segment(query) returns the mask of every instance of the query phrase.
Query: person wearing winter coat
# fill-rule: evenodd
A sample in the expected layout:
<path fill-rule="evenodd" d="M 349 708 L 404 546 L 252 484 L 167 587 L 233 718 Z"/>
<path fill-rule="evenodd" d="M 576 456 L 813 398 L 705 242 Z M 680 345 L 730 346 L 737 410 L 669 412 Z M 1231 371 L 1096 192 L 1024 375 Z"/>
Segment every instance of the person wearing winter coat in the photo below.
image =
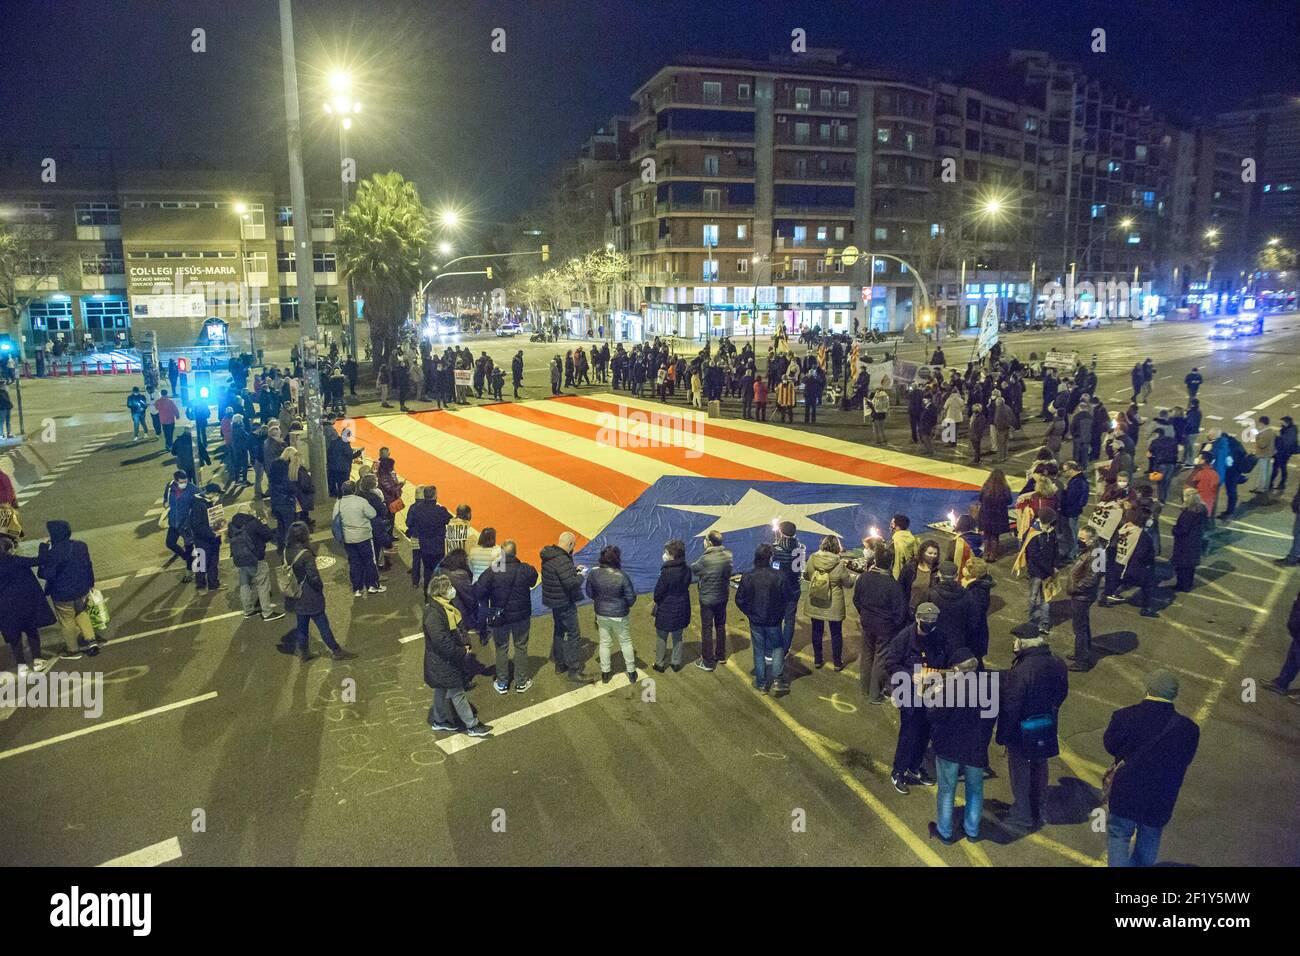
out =
<path fill-rule="evenodd" d="M 1035 829 L 1041 824 L 1041 811 L 1048 784 L 1048 759 L 1059 754 L 1058 713 L 1068 694 L 1068 672 L 1065 662 L 1053 654 L 1042 637 L 1016 638 L 1013 642 L 1013 661 L 1010 669 L 1001 674 L 999 709 L 995 742 L 1006 747 L 1013 803 L 1003 821 L 1006 826 L 1027 830 Z"/>
<path fill-rule="evenodd" d="M 879 387 L 870 397 L 868 410 L 873 430 L 873 440 L 878 444 L 886 444 L 885 424 L 887 420 L 890 406 L 890 401 L 888 393 L 883 387 Z"/>
<path fill-rule="evenodd" d="M 914 610 L 919 604 L 928 601 L 928 590 L 936 581 L 941 560 L 941 549 L 936 541 L 927 539 L 921 542 L 916 557 L 905 565 L 899 579 L 910 609 Z"/>
<path fill-rule="evenodd" d="M 1140 703 L 1114 711 L 1103 737 L 1103 745 L 1119 765 L 1114 775 L 1107 814 L 1108 866 L 1154 866 L 1164 828 L 1170 823 L 1182 782 L 1199 746 L 1199 727 L 1193 720 L 1177 713 L 1173 703 L 1179 691 L 1179 681 L 1173 673 L 1159 669 L 1146 677 L 1146 696 Z"/>
<path fill-rule="evenodd" d="M 1009 455 L 1009 445 L 1010 433 L 1016 424 L 1015 413 L 1011 406 L 1003 399 L 997 399 L 995 405 L 992 420 L 994 435 L 995 451 L 999 462 L 1006 461 Z"/>
<path fill-rule="evenodd" d="M 163 500 L 167 524 L 166 548 L 183 561 L 184 569 L 181 580 L 183 584 L 191 580 L 192 541 L 189 529 L 189 511 L 196 493 L 188 474 L 178 468 L 173 474 L 173 478 L 164 489 Z"/>
<path fill-rule="evenodd" d="M 841 543 L 835 535 L 827 535 L 822 539 L 819 550 L 807 560 L 802 577 L 807 584 L 804 594 L 804 612 L 811 622 L 811 635 L 816 669 L 824 667 L 823 636 L 825 628 L 829 624 L 833 665 L 836 672 L 844 670 L 842 628 L 846 613 L 845 590 L 852 589 L 854 582 L 853 575 L 844 562 Z"/>
<path fill-rule="evenodd" d="M 196 589 L 200 591 L 220 591 L 219 574 L 221 536 L 225 529 L 223 511 L 219 501 L 220 486 L 214 482 L 209 482 L 201 493 L 194 497 L 189 512 L 189 522 L 194 551 L 194 569 Z"/>
<path fill-rule="evenodd" d="M 942 697 L 940 706 L 930 708 L 930 737 L 936 760 L 936 819 L 929 823 L 929 834 L 947 844 L 955 843 L 959 837 L 954 830 L 954 811 L 958 776 L 965 780 L 965 804 L 962 824 L 965 836 L 973 842 L 979 839 L 982 813 L 985 770 L 988 766 L 988 750 L 995 722 L 984 714 L 973 685 L 983 668 L 974 649 L 963 647 L 955 650 L 944 673 L 946 681 L 951 674 L 953 680 L 966 682 L 966 693 L 953 701 Z"/>
<path fill-rule="evenodd" d="M 1013 498 L 1005 476 L 1000 469 L 994 469 L 981 488 L 978 503 L 978 526 L 984 540 L 983 557 L 990 563 L 996 562 L 998 555 L 998 545 L 1002 536 L 1010 532 L 1009 511 Z"/>
<path fill-rule="evenodd" d="M 955 448 L 957 444 L 957 434 L 960 426 L 964 420 L 964 399 L 959 391 L 953 390 L 944 403 L 940 418 L 946 430 L 950 427 L 947 423 L 951 423 L 951 431 L 945 432 L 951 440 L 945 442 L 949 447 Z"/>
<path fill-rule="evenodd" d="M 241 603 L 245 618 L 251 618 L 258 614 L 259 604 L 262 618 L 266 621 L 278 620 L 285 615 L 272 604 L 269 567 L 265 553 L 267 544 L 275 540 L 275 535 L 269 526 L 252 514 L 240 512 L 232 516 L 229 523 L 229 545 L 232 562 L 238 572 Z"/>
<path fill-rule="evenodd" d="M 900 513 L 892 516 L 890 527 L 891 538 L 889 543 L 893 554 L 891 572 L 895 580 L 900 580 L 906 564 L 916 558 L 919 548 L 919 541 L 910 530 L 910 517 Z"/>
<path fill-rule="evenodd" d="M 585 682 L 579 652 L 580 633 L 577 606 L 583 599 L 583 580 L 571 556 L 576 545 L 576 534 L 567 530 L 560 534 L 556 544 L 543 547 L 539 553 L 542 594 L 542 604 L 551 610 L 553 621 L 552 659 L 555 663 L 557 672 L 567 674 L 569 681 Z"/>
<path fill-rule="evenodd" d="M 937 638 L 938 607 L 926 601 L 916 608 L 910 620 L 887 644 L 883 653 L 886 678 L 899 713 L 900 723 L 891 772 L 891 782 L 897 792 L 905 795 L 909 793 L 911 785 L 933 785 L 934 781 L 922 765 L 930 734 L 929 709 L 916 699 L 918 673 L 942 669 L 947 663 L 941 643 Z"/>
<path fill-rule="evenodd" d="M 412 585 L 419 585 L 423 577 L 424 593 L 427 597 L 429 584 L 445 553 L 447 527 L 452 518 L 450 511 L 437 501 L 437 490 L 435 486 L 429 485 L 417 490 L 415 501 L 407 512 L 406 523 L 406 536 L 416 544 L 411 561 Z"/>
<path fill-rule="evenodd" d="M 696 666 L 705 671 L 711 671 L 726 659 L 726 622 L 730 583 L 733 572 L 733 557 L 731 551 L 724 547 L 721 531 L 709 531 L 705 537 L 705 552 L 689 566 L 697 587 L 701 627 L 701 656 L 696 662 Z"/>
<path fill-rule="evenodd" d="M 971 464 L 981 464 L 983 443 L 987 438 L 990 426 L 989 417 L 981 404 L 975 403 L 971 409 L 971 417 L 969 429 L 969 438 L 972 450 Z"/>
<path fill-rule="evenodd" d="M 614 639 L 619 642 L 629 683 L 635 683 L 637 678 L 635 652 L 632 643 L 628 617 L 629 609 L 636 601 L 636 593 L 629 577 L 621 568 L 621 549 L 610 544 L 601 550 L 598 567 L 587 575 L 584 588 L 586 596 L 592 598 L 599 637 L 599 659 L 603 683 L 608 683 L 612 675 L 611 650 Z"/>
<path fill-rule="evenodd" d="M 271 512 L 276 520 L 277 547 L 283 552 L 288 529 L 297 520 L 297 473 L 292 467 L 293 461 L 286 455 L 289 450 L 287 446 L 267 467 L 268 486 Z"/>
<path fill-rule="evenodd" d="M 89 595 L 95 584 L 94 569 L 86 543 L 73 539 L 69 522 L 52 519 L 46 523 L 49 539 L 41 543 L 38 554 L 40 576 L 45 582 L 45 593 L 52 603 L 55 616 L 63 632 L 66 650 L 64 656 L 70 659 L 80 658 L 82 649 L 92 656 L 99 654 L 99 645 L 88 612 Z"/>
<path fill-rule="evenodd" d="M 657 634 L 655 670 L 664 673 L 669 663 L 668 640 L 672 638 L 671 665 L 675 673 L 683 667 L 682 631 L 689 625 L 691 613 L 690 586 L 692 575 L 690 567 L 685 564 L 685 544 L 680 540 L 674 539 L 667 542 L 663 554 L 663 563 L 653 594 L 653 615 Z"/>
<path fill-rule="evenodd" d="M 376 474 L 363 472 L 357 482 L 357 494 L 367 502 L 375 514 L 371 521 L 371 543 L 374 561 L 379 572 L 387 572 L 390 568 L 389 550 L 393 547 L 395 519 L 378 487 Z"/>
<path fill-rule="evenodd" d="M 311 531 L 304 522 L 294 522 L 287 531 L 284 553 L 284 563 L 300 590 L 299 597 L 288 597 L 289 610 L 296 615 L 296 628 L 287 635 L 280 645 L 280 649 L 287 654 L 298 654 L 304 662 L 314 659 L 317 655 L 311 653 L 309 645 L 309 627 L 314 621 L 321 639 L 330 649 L 335 660 L 355 659 L 355 654 L 342 648 L 335 638 L 327 615 L 323 583 L 318 570 L 315 549 L 310 540 Z"/>
<path fill-rule="evenodd" d="M 854 585 L 852 601 L 858 613 L 863 635 L 863 649 L 859 663 L 862 688 L 871 704 L 884 703 L 884 648 L 903 626 L 909 610 L 903 588 L 892 574 L 893 552 L 891 546 L 883 542 L 876 542 L 870 552 L 870 564 L 866 572 L 859 575 Z"/>
<path fill-rule="evenodd" d="M 1154 581 L 1154 546 L 1144 527 L 1150 519 L 1148 514 L 1130 505 L 1125 511 L 1123 522 L 1109 542 L 1105 575 L 1105 590 L 1100 602 L 1102 607 L 1112 607 L 1119 590 L 1135 585 L 1140 591 L 1142 609 L 1141 616 L 1154 618 L 1158 614 L 1151 604 Z"/>
<path fill-rule="evenodd" d="M 749 620 L 754 667 L 754 688 L 762 693 L 770 689 L 775 697 L 785 693 L 783 674 L 785 651 L 783 629 L 786 607 L 790 603 L 792 586 L 789 575 L 773 566 L 773 545 L 766 543 L 756 546 L 751 570 L 742 574 L 735 596 L 736 606 Z"/>
<path fill-rule="evenodd" d="M 8 536 L 0 535 L 0 608 L 4 609 L 0 617 L 0 634 L 9 645 L 20 676 L 28 666 L 38 672 L 44 669 L 46 662 L 41 653 L 40 628 L 56 623 L 56 619 L 33 571 L 40 565 L 40 557 L 24 557 L 16 553 L 16 542 Z M 30 655 L 24 657 L 22 644 L 25 636 Z"/>
<path fill-rule="evenodd" d="M 480 602 L 486 601 L 488 609 L 485 624 L 490 627 L 495 649 L 495 673 L 494 688 L 498 694 L 507 694 L 510 688 L 510 645 L 514 644 L 514 676 L 516 693 L 524 693 L 532 686 L 527 652 L 532 610 L 531 590 L 538 581 L 538 573 L 534 567 L 518 560 L 515 541 L 506 539 L 501 546 L 500 561 L 483 572 L 474 585 L 474 598 Z"/>
<path fill-rule="evenodd" d="M 926 593 L 925 600 L 939 608 L 940 614 L 936 629 L 936 636 L 943 649 L 943 657 L 948 658 L 959 648 L 971 648 L 974 628 L 974 600 L 969 592 L 960 584 L 958 568 L 951 562 L 943 562 L 938 565 L 937 573 Z"/>
<path fill-rule="evenodd" d="M 405 482 L 398 479 L 395 470 L 395 460 L 390 456 L 388 448 L 380 448 L 380 457 L 376 465 L 376 479 L 385 504 L 389 506 L 402 498 L 402 492 Z"/>
<path fill-rule="evenodd" d="M 1191 591 L 1194 584 L 1194 576 L 1202 556 L 1204 529 L 1207 516 L 1203 501 L 1195 489 L 1185 487 L 1183 495 L 1183 508 L 1173 528 L 1173 549 L 1170 560 L 1176 576 L 1176 590 L 1183 592 Z"/>
<path fill-rule="evenodd" d="M 449 702 L 471 738 L 490 736 L 491 727 L 481 722 L 470 705 L 465 693 L 466 667 L 469 657 L 469 647 L 462 639 L 460 628 L 462 613 L 455 603 L 457 590 L 448 575 L 436 574 L 429 582 L 430 599 L 425 605 L 422 621 L 425 648 L 423 669 L 425 683 L 435 692 L 428 716 L 429 725 L 433 730 L 455 732 L 460 729 L 448 707 Z"/>
<path fill-rule="evenodd" d="M 374 507 L 363 497 L 357 493 L 357 484 L 349 479 L 340 486 L 341 498 L 336 502 L 333 512 L 333 520 L 342 531 L 342 542 L 347 556 L 350 580 L 354 596 L 360 596 L 364 587 L 372 593 L 379 593 L 381 588 L 374 559 L 373 534 L 373 520 L 377 516 Z"/>
<path fill-rule="evenodd" d="M 348 480 L 353 462 L 363 454 L 364 448 L 353 449 L 346 438 L 332 428 L 328 430 L 329 438 L 326 451 L 326 460 L 328 491 L 331 498 L 341 498 L 341 485 Z"/>
<path fill-rule="evenodd" d="M 991 590 L 994 584 L 986 562 L 982 557 L 972 557 L 959 569 L 959 581 L 968 593 L 970 601 L 970 611 L 968 633 L 968 648 L 982 661 L 987 654 L 989 646 L 989 626 L 988 622 L 991 599 Z"/>

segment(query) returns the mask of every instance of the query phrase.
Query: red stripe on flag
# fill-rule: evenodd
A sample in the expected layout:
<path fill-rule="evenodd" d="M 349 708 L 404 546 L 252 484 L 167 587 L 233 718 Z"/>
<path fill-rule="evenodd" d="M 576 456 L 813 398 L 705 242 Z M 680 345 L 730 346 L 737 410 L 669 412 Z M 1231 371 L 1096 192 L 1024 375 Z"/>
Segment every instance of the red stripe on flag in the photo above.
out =
<path fill-rule="evenodd" d="M 859 459 L 851 456 L 780 438 L 757 434 L 717 424 L 715 419 L 703 426 L 705 438 L 712 435 L 720 439 L 817 465 L 892 486 L 960 490 L 969 490 L 978 486 L 957 480 L 943 478 L 896 466 Z M 619 407 L 616 395 L 607 401 L 581 396 L 564 396 L 550 399 L 599 412 Z M 661 413 L 680 418 L 680 413 L 667 408 Z"/>
<path fill-rule="evenodd" d="M 451 510 L 460 504 L 469 504 L 473 510 L 474 528 L 496 527 L 499 533 L 498 542 L 510 538 L 516 540 L 521 558 L 531 564 L 541 547 L 555 542 L 563 531 L 570 530 L 546 513 L 495 485 L 442 460 L 430 453 L 390 434 L 381 427 L 365 418 L 357 418 L 353 423 L 357 441 L 370 458 L 377 458 L 379 447 L 388 447 L 397 462 L 397 470 L 402 477 L 419 485 L 435 485 L 438 489 L 438 500 Z M 578 534 L 578 548 L 588 540 Z"/>
<path fill-rule="evenodd" d="M 410 416 L 423 424 L 522 463 L 622 507 L 632 504 L 649 486 L 643 482 L 605 467 L 533 441 L 527 440 L 456 415 L 443 412 L 424 412 Z"/>
<path fill-rule="evenodd" d="M 689 456 L 687 448 L 664 445 L 652 447 L 634 447 L 629 444 L 617 447 L 666 464 L 681 467 L 701 477 L 758 481 L 788 481 L 788 477 L 711 455 Z M 485 407 L 509 417 L 545 428 L 558 430 L 581 438 L 597 441 L 604 426 L 578 421 L 546 411 L 543 407 L 510 403 L 500 403 Z"/>

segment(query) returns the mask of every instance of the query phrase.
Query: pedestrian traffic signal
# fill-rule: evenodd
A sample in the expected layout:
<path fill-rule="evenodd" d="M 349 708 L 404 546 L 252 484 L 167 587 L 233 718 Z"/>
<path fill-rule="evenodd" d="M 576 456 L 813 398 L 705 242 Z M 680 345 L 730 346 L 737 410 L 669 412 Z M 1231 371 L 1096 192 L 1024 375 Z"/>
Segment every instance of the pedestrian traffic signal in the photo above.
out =
<path fill-rule="evenodd" d="M 541 247 L 541 260 L 544 262 L 549 260 L 549 245 L 544 243 Z"/>
<path fill-rule="evenodd" d="M 189 372 L 189 366 L 188 359 L 184 357 L 177 358 L 177 371 L 182 374 Z"/>

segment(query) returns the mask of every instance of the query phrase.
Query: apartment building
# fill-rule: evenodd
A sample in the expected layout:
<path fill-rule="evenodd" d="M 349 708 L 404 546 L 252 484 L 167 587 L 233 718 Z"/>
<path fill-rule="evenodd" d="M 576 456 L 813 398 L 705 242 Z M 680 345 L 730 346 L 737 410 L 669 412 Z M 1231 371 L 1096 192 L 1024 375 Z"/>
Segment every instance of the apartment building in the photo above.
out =
<path fill-rule="evenodd" d="M 97 343 L 113 344 L 121 334 L 129 343 L 142 330 L 155 331 L 163 347 L 193 345 L 206 318 L 215 316 L 227 320 L 236 345 L 257 326 L 297 322 L 296 265 L 293 213 L 287 187 L 268 175 L 196 169 L 118 170 L 108 154 L 85 155 L 60 153 L 55 182 L 41 182 L 39 151 L 10 151 L 0 156 L 0 218 L 33 240 L 36 253 L 17 285 L 31 296 L 17 322 L 30 348 L 57 337 L 79 344 L 87 332 Z M 333 243 L 337 202 L 312 207 L 311 223 L 317 303 L 328 316 L 344 294 Z M 321 197 L 334 191 L 321 187 L 310 191 Z"/>
<path fill-rule="evenodd" d="M 1224 146 L 1242 157 L 1254 160 L 1255 182 L 1246 184 L 1247 206 L 1246 219 L 1242 230 L 1244 247 L 1256 251 L 1275 237 L 1291 248 L 1300 247 L 1300 95 L 1262 97 L 1245 105 L 1241 110 L 1220 114 L 1214 122 L 1214 131 Z"/>

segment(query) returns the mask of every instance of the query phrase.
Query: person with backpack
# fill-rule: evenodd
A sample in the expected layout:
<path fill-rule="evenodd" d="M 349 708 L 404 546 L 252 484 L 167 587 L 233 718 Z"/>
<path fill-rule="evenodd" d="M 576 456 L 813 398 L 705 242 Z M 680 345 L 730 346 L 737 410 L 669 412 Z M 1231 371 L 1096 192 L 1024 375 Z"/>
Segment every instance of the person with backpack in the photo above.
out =
<path fill-rule="evenodd" d="M 663 555 L 663 562 L 653 595 L 653 616 L 657 633 L 655 671 L 664 673 L 668 665 L 668 639 L 672 638 L 671 665 L 675 673 L 683 667 L 682 632 L 689 625 L 691 616 L 690 587 L 692 572 L 685 562 L 685 545 L 680 539 L 667 541 Z"/>
<path fill-rule="evenodd" d="M 731 551 L 723 546 L 722 532 L 714 530 L 705 534 L 705 551 L 689 567 L 696 583 L 701 625 L 701 657 L 695 662 L 698 668 L 710 672 L 726 659 L 726 612 L 729 599 L 730 580 L 733 572 L 733 557 Z"/>
<path fill-rule="evenodd" d="M 326 611 L 323 583 L 317 565 L 315 550 L 310 541 L 310 530 L 304 522 L 294 522 L 287 531 L 284 555 L 283 591 L 296 618 L 296 630 L 288 633 L 279 646 L 286 654 L 298 653 L 304 662 L 314 659 L 317 655 L 311 653 L 309 645 L 309 625 L 314 622 L 322 640 L 330 649 L 335 660 L 355 659 L 356 654 L 341 647 L 334 637 Z"/>
<path fill-rule="evenodd" d="M 83 650 L 92 657 L 99 653 L 100 647 L 88 611 L 90 595 L 95 585 L 94 569 L 86 543 L 73 539 L 69 522 L 52 519 L 46 523 L 48 539 L 40 544 L 38 553 L 40 577 L 45 581 L 45 592 L 53 606 L 54 613 L 65 638 L 65 659 L 79 659 Z"/>
<path fill-rule="evenodd" d="M 514 644 L 514 676 L 516 693 L 525 693 L 532 685 L 527 651 L 532 611 L 531 590 L 538 580 L 538 570 L 518 559 L 514 540 L 507 540 L 501 545 L 500 560 L 487 568 L 474 584 L 474 596 L 477 601 L 486 601 L 489 609 L 485 624 L 491 629 L 495 650 L 495 672 L 494 688 L 498 694 L 507 694 L 510 688 L 510 644 Z"/>
<path fill-rule="evenodd" d="M 1188 767 L 1194 758 L 1199 744 L 1199 727 L 1193 720 L 1177 713 L 1173 703 L 1179 691 L 1179 681 L 1173 673 L 1159 669 L 1146 677 L 1146 696 L 1140 703 L 1114 711 L 1103 737 L 1103 745 L 1116 761 L 1103 780 L 1108 840 L 1108 865 L 1112 867 L 1152 866 L 1156 861 L 1164 827 L 1169 823 Z"/>
<path fill-rule="evenodd" d="M 221 537 L 226 525 L 224 509 L 219 500 L 221 490 L 220 485 L 210 481 L 201 493 L 194 496 L 189 512 L 189 527 L 193 550 L 193 567 L 197 591 L 217 591 L 224 588 L 219 582 L 219 569 Z"/>
<path fill-rule="evenodd" d="M 465 733 L 472 737 L 490 737 L 492 727 L 480 721 L 466 696 L 466 666 L 469 659 L 469 646 L 464 642 L 460 628 L 463 615 L 455 603 L 457 590 L 447 575 L 437 574 L 429 581 L 431 599 L 425 604 L 422 621 L 425 646 L 423 671 L 425 683 L 435 692 L 428 716 L 428 723 L 433 730 L 455 732 L 460 730 L 447 706 L 449 702 L 464 725 Z"/>
<path fill-rule="evenodd" d="M 845 590 L 853 588 L 854 576 L 843 560 L 842 547 L 837 536 L 827 535 L 821 541 L 819 550 L 808 559 L 801 578 L 808 584 L 804 594 L 804 611 L 811 623 L 811 637 L 816 669 L 824 667 L 823 634 L 829 624 L 833 666 L 836 672 L 844 670 L 842 629 L 846 613 Z"/>
<path fill-rule="evenodd" d="M 1065 662 L 1053 653 L 1041 636 L 1013 639 L 1013 661 L 1010 669 L 1002 673 L 996 742 L 1006 748 L 1013 802 L 1002 821 L 1006 826 L 1026 830 L 1036 829 L 1041 823 L 1041 812 L 1048 784 L 1048 759 L 1059 755 L 1058 713 L 1068 694 L 1068 672 Z"/>
<path fill-rule="evenodd" d="M 264 621 L 274 621 L 286 616 L 272 602 L 269 565 L 265 553 L 267 544 L 276 539 L 274 533 L 267 524 L 252 514 L 239 511 L 229 521 L 229 545 L 232 562 L 238 572 L 241 603 L 245 619 L 260 615 Z"/>

